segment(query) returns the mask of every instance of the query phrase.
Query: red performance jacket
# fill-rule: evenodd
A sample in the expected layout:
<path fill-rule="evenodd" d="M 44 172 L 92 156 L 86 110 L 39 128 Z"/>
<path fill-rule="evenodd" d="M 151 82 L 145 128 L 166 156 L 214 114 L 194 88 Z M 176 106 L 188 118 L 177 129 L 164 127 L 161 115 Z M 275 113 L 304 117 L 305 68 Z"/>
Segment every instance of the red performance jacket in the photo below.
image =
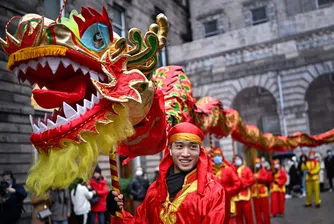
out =
<path fill-rule="evenodd" d="M 251 169 L 244 165 L 243 165 L 239 167 L 237 171 L 239 177 L 241 181 L 241 187 L 242 189 L 240 193 L 239 193 L 236 201 L 247 201 L 251 199 L 251 192 L 250 188 L 255 182 L 253 173 L 251 170 Z"/>
<path fill-rule="evenodd" d="M 285 184 L 287 180 L 287 176 L 285 170 L 283 168 L 279 168 L 277 172 L 272 176 L 272 181 L 270 185 L 270 192 L 278 192 L 285 193 L 286 191 Z"/>
<path fill-rule="evenodd" d="M 214 165 L 214 170 L 215 174 L 218 179 L 220 184 L 226 189 L 227 193 L 230 198 L 236 195 L 240 192 L 241 188 L 241 182 L 235 170 L 232 166 L 224 165 L 219 167 L 215 166 Z"/>
<path fill-rule="evenodd" d="M 252 197 L 260 198 L 264 197 L 268 197 L 268 189 L 266 186 L 266 184 L 270 183 L 271 179 L 271 172 L 266 171 L 262 166 L 259 171 L 256 172 L 257 177 L 255 179 L 255 183 L 252 187 Z"/>
<path fill-rule="evenodd" d="M 176 196 L 172 202 L 169 201 L 169 196 L 165 179 L 169 169 L 173 164 L 172 159 L 168 153 L 166 153 L 160 165 L 160 173 L 157 181 L 152 184 L 148 190 L 146 197 L 142 204 L 138 208 L 136 214 L 134 217 L 127 212 L 123 211 L 123 223 L 152 224 L 168 224 L 172 223 L 183 224 L 212 224 L 223 223 L 225 219 L 225 207 L 226 201 L 225 190 L 208 171 L 208 160 L 204 150 L 201 150 L 200 156 L 196 169 L 191 172 L 185 177 L 184 184 L 181 191 Z"/>

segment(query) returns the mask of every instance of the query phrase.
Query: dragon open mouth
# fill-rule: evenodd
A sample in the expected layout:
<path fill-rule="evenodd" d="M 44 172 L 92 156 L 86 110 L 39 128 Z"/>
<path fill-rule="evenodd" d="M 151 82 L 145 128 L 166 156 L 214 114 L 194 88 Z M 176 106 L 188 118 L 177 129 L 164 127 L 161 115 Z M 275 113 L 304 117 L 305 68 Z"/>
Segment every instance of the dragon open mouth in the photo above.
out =
<path fill-rule="evenodd" d="M 107 81 L 107 76 L 100 71 L 94 71 L 68 58 L 62 57 L 43 57 L 38 59 L 30 60 L 20 64 L 13 69 L 13 72 L 21 82 L 27 81 L 32 85 L 37 84 L 41 89 L 33 89 L 33 96 L 37 104 L 43 108 L 48 109 L 53 109 L 53 113 L 51 114 L 46 113 L 44 119 L 35 119 L 30 114 L 30 120 L 33 130 L 33 134 L 41 134 L 47 131 L 69 123 L 85 114 L 101 101 L 102 97 L 97 91 L 93 85 L 91 79 L 93 79 L 103 83 Z"/>

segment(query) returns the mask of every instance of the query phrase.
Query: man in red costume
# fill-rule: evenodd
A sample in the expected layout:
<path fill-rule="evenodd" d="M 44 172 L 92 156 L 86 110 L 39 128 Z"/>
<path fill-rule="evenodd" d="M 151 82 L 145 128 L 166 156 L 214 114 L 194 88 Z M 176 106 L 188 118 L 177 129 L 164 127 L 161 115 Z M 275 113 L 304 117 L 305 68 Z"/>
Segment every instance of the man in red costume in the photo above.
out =
<path fill-rule="evenodd" d="M 223 223 L 225 219 L 225 207 L 226 201 L 225 190 L 208 171 L 208 161 L 207 156 L 201 144 L 203 140 L 204 136 L 201 130 L 194 125 L 189 123 L 180 123 L 170 129 L 168 135 L 169 153 L 165 153 L 160 165 L 160 172 L 156 182 L 151 185 L 143 202 L 137 209 L 136 216 L 132 216 L 123 210 L 123 223 L 158 224 L 169 224 L 173 223 L 182 224 L 210 224 Z M 108 197 L 107 201 L 108 205 L 108 209 L 111 214 L 115 213 L 117 207 L 123 208 L 123 196 L 113 191 Z"/>
<path fill-rule="evenodd" d="M 270 224 L 269 204 L 268 193 L 268 189 L 266 185 L 271 182 L 271 172 L 266 171 L 264 167 L 262 167 L 260 158 L 256 158 L 255 161 L 255 173 L 254 175 L 255 183 L 252 188 L 252 194 L 256 219 L 256 223 L 259 224 Z"/>
<path fill-rule="evenodd" d="M 249 224 L 253 224 L 254 223 L 252 211 L 251 194 L 251 187 L 255 182 L 253 173 L 250 168 L 249 168 L 243 164 L 243 159 L 240 155 L 236 155 L 234 160 L 236 168 L 237 168 L 237 173 L 241 181 L 241 185 L 242 189 L 240 193 L 237 195 L 235 200 L 236 202 L 236 223 L 238 224 L 242 224 L 244 223 Z M 245 218 L 245 222 L 244 222 L 243 218 Z"/>
<path fill-rule="evenodd" d="M 287 176 L 285 171 L 280 165 L 279 160 L 274 160 L 273 163 L 274 169 L 272 175 L 272 181 L 270 185 L 271 199 L 271 215 L 275 217 L 278 216 L 283 216 L 284 214 L 285 200 L 285 195 L 286 189 L 285 184 L 287 180 Z"/>
<path fill-rule="evenodd" d="M 226 211 L 227 214 L 229 210 L 230 212 L 229 222 L 225 221 L 225 223 L 234 223 L 235 219 L 236 211 L 236 207 L 235 202 L 233 198 L 235 196 L 240 192 L 241 188 L 241 182 L 232 164 L 230 163 L 224 158 L 222 150 L 219 148 L 214 148 L 212 154 L 214 163 L 213 168 L 213 172 L 216 176 L 220 184 L 225 188 L 227 193 L 227 197 L 226 198 L 231 201 L 230 208 L 230 209 Z M 225 207 L 228 209 L 228 206 Z"/>

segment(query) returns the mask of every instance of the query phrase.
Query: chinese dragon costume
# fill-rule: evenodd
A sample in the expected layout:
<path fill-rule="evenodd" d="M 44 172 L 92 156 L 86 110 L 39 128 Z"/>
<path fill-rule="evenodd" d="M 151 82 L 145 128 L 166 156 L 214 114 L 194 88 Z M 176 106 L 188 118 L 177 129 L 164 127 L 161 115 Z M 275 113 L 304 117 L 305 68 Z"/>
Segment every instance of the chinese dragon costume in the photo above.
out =
<path fill-rule="evenodd" d="M 36 14 L 26 14 L 20 20 L 15 34 L 8 33 L 7 28 L 12 19 L 6 24 L 6 37 L 0 40 L 3 50 L 8 54 L 8 68 L 21 82 L 26 80 L 32 85 L 37 84 L 40 89 L 34 89 L 32 94 L 39 106 L 48 109 L 54 109 L 52 114 L 47 114 L 44 119 L 35 119 L 30 115 L 32 129 L 31 142 L 39 153 L 38 162 L 31 168 L 27 181 L 27 187 L 39 196 L 52 187 L 65 188 L 76 178 L 86 179 L 91 175 L 99 154 L 110 154 L 110 164 L 114 190 L 118 186 L 115 152 L 133 158 L 138 156 L 158 153 L 166 147 L 166 132 L 173 126 L 183 121 L 194 123 L 206 134 L 212 134 L 219 138 L 228 136 L 249 146 L 268 151 L 287 151 L 299 146 L 316 146 L 334 141 L 334 129 L 314 137 L 303 133 L 296 133 L 289 136 L 275 136 L 269 133 L 262 134 L 257 127 L 244 124 L 237 111 L 230 109 L 225 109 L 219 100 L 209 97 L 200 98 L 197 102 L 193 95 L 190 81 L 179 66 L 170 66 L 156 69 L 159 52 L 166 44 L 169 24 L 166 17 L 161 14 L 157 16 L 156 23 L 151 25 L 145 35 L 135 28 L 129 30 L 127 40 L 112 31 L 112 26 L 105 8 L 100 12 L 88 7 L 82 9 L 81 14 L 75 11 L 71 12 L 68 18 L 59 18 L 55 21 Z"/>

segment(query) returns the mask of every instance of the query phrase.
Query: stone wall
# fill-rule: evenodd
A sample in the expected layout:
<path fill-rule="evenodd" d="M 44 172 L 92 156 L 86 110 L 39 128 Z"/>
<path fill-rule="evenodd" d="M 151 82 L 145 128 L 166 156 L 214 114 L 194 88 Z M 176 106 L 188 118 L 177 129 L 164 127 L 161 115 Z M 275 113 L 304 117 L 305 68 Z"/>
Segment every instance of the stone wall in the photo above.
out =
<path fill-rule="evenodd" d="M 309 122 L 318 123 L 320 127 L 323 122 L 330 123 L 334 127 L 332 119 L 332 95 L 333 83 L 323 83 L 318 85 L 327 86 L 322 99 L 325 104 L 322 113 L 309 112 L 309 103 L 306 98 L 307 92 L 314 80 L 323 75 L 327 76 L 333 72 L 334 50 L 333 20 L 334 6 L 330 5 L 316 9 L 315 1 L 308 0 L 290 1 L 240 1 L 207 1 L 204 5 L 202 0 L 196 0 L 191 2 L 190 8 L 192 25 L 194 37 L 192 42 L 170 47 L 170 51 L 174 55 L 169 59 L 172 64 L 183 65 L 186 73 L 192 82 L 194 97 L 210 96 L 221 100 L 225 108 L 232 107 L 235 100 L 247 89 L 255 87 L 262 87 L 271 94 L 276 103 L 276 107 L 281 133 L 291 134 L 298 131 L 312 134 Z M 204 20 L 212 17 L 211 13 L 225 17 L 221 20 L 229 21 L 229 29 L 224 28 L 224 32 L 215 36 L 204 38 L 201 28 Z M 254 26 L 250 25 L 249 14 L 251 8 L 266 5 L 269 22 Z M 230 138 L 226 138 L 219 141 L 228 156 L 232 155 L 232 142 Z M 333 143 L 332 145 L 315 148 L 323 154 L 328 147 L 334 147 Z M 240 108 L 248 114 L 257 108 Z M 256 124 L 247 115 L 244 120 L 247 123 Z M 248 105 L 247 97 L 240 101 Z M 260 111 L 261 117 L 267 113 Z M 319 88 L 318 95 L 323 90 Z M 261 99 L 257 96 L 256 101 Z M 295 151 L 300 152 L 300 148 Z"/>

